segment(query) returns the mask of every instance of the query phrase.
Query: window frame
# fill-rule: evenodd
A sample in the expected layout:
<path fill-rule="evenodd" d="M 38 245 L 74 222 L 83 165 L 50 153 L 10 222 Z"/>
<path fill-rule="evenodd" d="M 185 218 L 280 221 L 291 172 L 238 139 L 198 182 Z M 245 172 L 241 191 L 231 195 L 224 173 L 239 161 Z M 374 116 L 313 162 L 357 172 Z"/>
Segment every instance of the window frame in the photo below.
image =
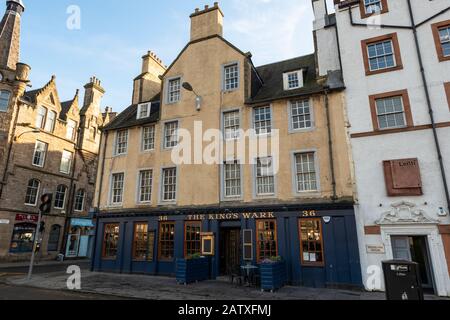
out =
<path fill-rule="evenodd" d="M 243 200 L 244 194 L 243 168 L 243 166 L 240 160 L 241 159 L 228 159 L 221 164 L 221 200 L 224 201 L 238 201 Z M 227 196 L 226 193 L 226 164 L 230 164 L 230 162 L 236 162 L 237 165 L 239 165 L 240 175 L 239 174 L 240 184 L 240 195 L 231 196 Z"/>
<path fill-rule="evenodd" d="M 258 137 L 271 136 L 272 133 L 274 128 L 273 113 L 272 103 L 267 105 L 255 106 L 252 108 L 251 119 L 252 123 L 252 127 L 254 131 L 253 134 Z M 270 132 L 262 133 L 257 133 L 256 124 L 257 123 L 255 118 L 257 109 L 262 109 L 264 108 L 268 108 L 270 112 Z M 259 121 L 257 122 L 261 122 L 263 121 Z"/>
<path fill-rule="evenodd" d="M 137 177 L 137 204 L 140 205 L 151 204 L 153 199 L 153 195 L 154 171 L 152 168 L 143 168 L 138 170 Z M 142 189 L 141 182 L 141 174 L 145 172 L 150 172 L 151 176 L 150 181 L 151 179 L 150 188 L 150 199 L 146 201 L 142 201 L 141 198 L 141 187 Z"/>
<path fill-rule="evenodd" d="M 146 221 L 137 221 L 139 222 L 134 222 L 133 227 L 133 232 L 132 255 L 132 261 L 135 262 L 154 262 L 154 247 L 156 238 L 156 234 L 155 230 L 151 230 L 150 227 L 149 223 Z M 137 257 L 136 252 L 137 247 L 136 245 L 137 241 L 136 239 L 137 231 L 137 227 L 141 225 L 146 225 L 147 227 L 146 233 L 147 237 L 147 242 L 145 248 L 146 246 L 147 253 L 146 258 L 142 259 L 142 258 Z M 153 234 L 153 238 L 151 242 L 151 240 L 150 235 Z M 150 251 L 151 248 L 151 253 Z"/>
<path fill-rule="evenodd" d="M 44 130 L 46 123 L 47 116 L 48 112 L 48 108 L 42 105 L 39 105 L 37 109 L 37 115 L 35 121 L 35 126 L 37 129 Z M 45 111 L 45 114 L 40 114 L 41 109 Z M 38 126 L 38 119 L 42 119 L 41 120 Z"/>
<path fill-rule="evenodd" d="M 43 130 L 50 133 L 53 133 L 55 129 L 57 117 L 57 112 L 56 112 L 52 110 L 48 110 L 47 113 L 46 119 L 45 123 L 44 128 Z M 49 127 L 48 129 L 49 121 L 51 119 L 50 115 L 53 115 L 54 117 L 52 120 L 50 129 Z"/>
<path fill-rule="evenodd" d="M 55 191 L 55 197 L 53 205 L 54 209 L 59 210 L 65 210 L 66 204 L 68 187 L 65 185 L 61 184 L 59 185 L 58 185 Z M 64 191 L 62 201 L 62 206 L 57 206 L 57 200 L 59 205 L 60 199 L 58 199 L 58 194 L 62 194 L 61 190 L 60 192 L 60 187 L 64 188 Z"/>
<path fill-rule="evenodd" d="M 121 227 L 120 223 L 105 223 L 103 227 L 103 232 L 102 251 L 102 260 L 117 260 L 120 242 L 120 235 Z M 116 250 L 116 255 L 112 256 L 110 255 L 106 256 L 106 235 L 107 227 L 119 227 L 117 235 L 118 238 Z"/>
<path fill-rule="evenodd" d="M 110 207 L 119 207 L 123 205 L 125 189 L 125 172 L 112 172 L 110 176 L 110 180 L 109 193 L 108 202 Z M 121 202 L 113 202 L 114 196 L 114 176 L 116 176 L 117 175 L 122 175 L 122 183 Z"/>
<path fill-rule="evenodd" d="M 151 113 L 152 102 L 147 102 L 145 103 L 139 103 L 137 109 L 137 115 L 136 119 L 138 120 L 143 119 L 150 117 Z M 145 116 L 143 116 L 141 115 L 143 106 L 147 106 L 148 108 Z"/>
<path fill-rule="evenodd" d="M 235 109 L 223 110 L 221 114 L 221 125 L 223 136 L 224 141 L 235 141 L 240 139 L 242 134 L 242 119 L 241 110 L 237 108 Z M 225 114 L 236 113 L 238 114 L 239 126 L 237 130 L 237 137 L 231 138 L 227 138 L 226 133 L 225 118 Z"/>
<path fill-rule="evenodd" d="M 81 212 L 85 211 L 85 206 L 86 194 L 86 190 L 82 188 L 81 188 L 76 191 L 74 199 L 74 211 L 77 212 Z M 83 191 L 83 195 L 81 205 L 81 209 L 78 209 L 77 205 L 78 203 L 79 195 L 80 191 Z"/>
<path fill-rule="evenodd" d="M 113 152 L 115 157 L 120 156 L 127 155 L 128 151 L 129 134 L 129 130 L 127 129 L 123 129 L 121 130 L 117 130 L 115 133 L 114 147 L 114 151 Z M 119 153 L 119 134 L 122 134 L 120 133 L 125 133 L 125 142 L 121 142 L 124 143 L 125 143 L 125 151 Z"/>
<path fill-rule="evenodd" d="M 284 72 L 283 75 L 283 87 L 284 91 L 289 91 L 299 89 L 304 87 L 304 69 L 297 69 L 299 70 L 295 70 Z M 289 85 L 289 76 L 295 74 L 297 75 L 298 86 L 296 87 L 292 87 L 292 89 Z"/>
<path fill-rule="evenodd" d="M 401 129 L 412 127 L 414 126 L 410 103 L 409 95 L 407 90 L 400 90 L 396 91 L 388 92 L 373 95 L 369 96 L 369 101 L 372 120 L 373 131 L 383 131 Z M 405 126 L 398 127 L 386 128 L 381 129 L 379 126 L 379 122 L 376 103 L 377 100 L 384 99 L 392 98 L 395 97 L 401 97 L 402 99 L 404 112 L 405 122 Z"/>
<path fill-rule="evenodd" d="M 200 221 L 185 221 L 184 226 L 184 256 L 186 259 L 190 256 L 194 254 L 201 254 L 202 252 L 201 234 L 202 230 L 202 221 L 198 220 Z M 199 237 L 198 241 L 196 240 L 187 240 L 187 227 L 190 226 L 194 225 L 194 227 L 199 227 Z M 199 251 L 195 253 L 188 253 L 188 242 L 193 243 L 199 242 L 198 243 L 198 245 Z"/>
<path fill-rule="evenodd" d="M 174 204 L 176 203 L 178 198 L 179 184 L 179 168 L 176 166 L 167 166 L 169 167 L 165 167 L 161 168 L 160 176 L 159 201 L 160 204 Z M 164 200 L 164 189 L 165 185 L 164 180 L 164 172 L 167 170 L 172 170 L 170 169 L 174 169 L 176 170 L 175 179 L 175 199 L 168 200 Z"/>
<path fill-rule="evenodd" d="M 240 78 L 240 62 L 238 61 L 234 61 L 232 62 L 227 63 L 223 65 L 222 66 L 222 91 L 226 93 L 227 92 L 232 92 L 238 90 L 239 90 L 240 86 L 241 79 Z M 236 88 L 232 88 L 228 89 L 225 87 L 227 86 L 226 81 L 226 69 L 231 67 L 235 66 L 236 66 L 237 70 L 237 84 Z"/>
<path fill-rule="evenodd" d="M 61 225 L 57 224 L 53 224 L 50 229 L 49 236 L 47 242 L 47 251 L 50 252 L 57 252 L 59 248 L 61 237 L 61 232 L 62 228 Z M 58 230 L 58 238 L 56 243 L 56 247 L 54 250 L 50 245 L 50 240 L 54 240 L 51 237 L 54 230 Z M 54 245 L 54 243 L 51 244 Z"/>
<path fill-rule="evenodd" d="M 24 204 L 26 206 L 32 207 L 36 207 L 38 202 L 41 185 L 41 181 L 37 179 L 30 179 L 27 184 L 26 187 L 26 192 Z M 36 181 L 38 184 L 36 189 L 36 193 L 35 200 L 34 204 L 30 203 L 27 203 L 26 201 L 28 197 L 28 190 L 30 186 L 30 182 L 32 181 Z"/>
<path fill-rule="evenodd" d="M 325 253 L 324 244 L 323 229 L 322 218 L 301 218 L 299 219 L 298 220 L 298 229 L 300 248 L 300 262 L 302 267 L 325 267 Z M 317 221 L 319 222 L 320 234 L 320 238 L 322 258 L 322 262 L 309 262 L 304 260 L 303 252 L 303 242 L 301 237 L 302 233 L 301 224 L 305 221 Z M 313 242 L 317 242 L 319 241 L 315 241 Z M 317 252 L 319 251 L 314 251 Z"/>
<path fill-rule="evenodd" d="M 141 130 L 141 152 L 151 152 L 155 150 L 156 144 L 156 125 L 154 124 L 150 125 L 147 125 L 142 127 Z M 149 128 L 153 128 L 153 133 L 152 137 L 153 141 L 153 147 L 148 149 L 145 149 L 145 143 L 144 134 L 146 129 L 151 129 Z"/>
<path fill-rule="evenodd" d="M 10 103 L 11 101 L 11 95 L 12 95 L 11 91 L 7 90 L 0 90 L 0 98 L 3 93 L 7 93 L 8 94 L 8 98 L 6 108 L 3 110 L 1 107 L 1 103 L 0 106 L 0 112 L 4 112 L 4 113 L 8 112 Z M 2 101 L 1 98 L 0 101 Z"/>
<path fill-rule="evenodd" d="M 36 140 L 35 146 L 33 154 L 32 163 L 33 166 L 41 168 L 44 168 L 48 150 L 48 143 L 38 140 Z M 42 160 L 42 164 L 36 164 L 35 161 L 37 149 L 38 144 L 40 144 L 44 145 L 45 148 L 43 152 Z"/>
<path fill-rule="evenodd" d="M 403 69 L 403 65 L 399 43 L 397 33 L 392 33 L 377 37 L 363 40 L 361 42 L 365 72 L 366 76 L 369 76 L 382 73 L 395 71 Z M 375 70 L 371 70 L 370 67 L 368 48 L 370 44 L 371 45 L 387 41 L 391 41 L 392 43 L 393 54 L 395 61 L 396 65 L 393 67 Z"/>
<path fill-rule="evenodd" d="M 72 119 L 67 119 L 66 132 L 66 139 L 71 140 L 69 141 L 74 141 L 76 137 L 77 128 L 78 124 L 78 122 Z M 71 128 L 73 129 L 72 134 L 69 138 L 69 128 Z M 73 126 L 69 125 L 72 124 L 73 124 Z"/>
<path fill-rule="evenodd" d="M 379 12 L 368 13 L 366 9 L 366 5 L 365 0 L 360 0 L 360 5 L 361 19 L 364 19 L 370 17 L 374 15 L 380 15 L 389 12 L 388 0 L 380 0 L 381 6 L 382 6 L 382 10 Z"/>
<path fill-rule="evenodd" d="M 162 149 L 165 150 L 171 150 L 175 148 L 179 145 L 179 141 L 180 139 L 178 131 L 180 127 L 180 121 L 178 120 L 169 120 L 162 123 Z M 166 126 L 175 123 L 177 124 L 176 130 L 176 134 L 177 142 L 174 146 L 167 146 L 166 135 Z"/>
<path fill-rule="evenodd" d="M 67 175 L 71 173 L 72 168 L 71 167 L 74 160 L 74 153 L 68 150 L 63 150 L 62 155 L 61 153 L 61 157 L 60 168 L 59 169 L 60 173 L 67 174 Z M 66 155 L 67 155 L 70 154 L 70 160 L 68 165 L 68 169 L 67 172 L 62 170 L 63 168 L 62 169 L 63 160 L 68 160 L 63 156 Z"/>
<path fill-rule="evenodd" d="M 175 260 L 175 248 L 176 242 L 175 244 L 176 229 L 176 225 L 175 221 L 160 221 L 158 227 L 159 232 L 158 233 L 158 261 L 166 262 L 170 262 Z M 164 240 L 164 242 L 171 242 L 172 244 L 172 256 L 171 258 L 162 256 L 162 241 L 163 243 L 162 237 L 163 233 L 162 232 L 162 226 L 164 225 L 168 225 L 173 226 L 173 230 L 174 234 L 173 235 L 172 240 Z"/>
<path fill-rule="evenodd" d="M 444 56 L 444 54 L 442 44 L 440 40 L 440 36 L 439 29 L 446 27 L 450 27 L 450 20 L 445 20 L 431 25 L 432 31 L 433 36 L 437 54 L 439 62 L 441 62 L 450 61 L 450 55 L 446 56 Z"/>
<path fill-rule="evenodd" d="M 311 98 L 306 98 L 304 99 L 300 98 L 298 99 L 293 99 L 288 101 L 288 105 L 289 127 L 289 133 L 293 133 L 306 132 L 311 131 L 315 129 L 315 117 L 313 99 Z M 299 103 L 297 102 L 302 102 L 303 104 L 307 101 L 309 105 L 310 113 L 309 111 L 311 125 L 310 127 L 302 128 L 294 128 L 294 118 L 293 111 L 294 103 Z"/>
<path fill-rule="evenodd" d="M 252 166 L 253 193 L 253 197 L 256 199 L 263 198 L 271 198 L 276 197 L 278 189 L 277 182 L 277 175 L 275 172 L 276 165 L 275 163 L 276 159 L 271 154 L 270 156 L 260 157 L 258 157 L 254 159 L 255 163 Z M 258 193 L 258 161 L 261 159 L 268 159 L 266 158 L 271 158 L 272 164 L 273 175 L 271 176 L 273 180 L 273 193 Z"/>
<path fill-rule="evenodd" d="M 259 263 L 264 259 L 261 259 L 260 244 L 261 243 L 260 238 L 260 230 L 264 231 L 263 229 L 259 229 L 259 223 L 263 223 L 263 224 L 267 222 L 272 223 L 274 223 L 274 230 L 273 230 L 275 242 L 275 249 L 276 253 L 275 257 L 277 257 L 279 252 L 278 249 L 278 236 L 277 223 L 277 219 L 258 219 L 254 222 L 256 223 L 256 228 L 255 226 L 256 232 L 256 246 L 257 262 Z M 271 256 L 272 257 L 267 257 L 269 258 L 273 257 Z"/>
<path fill-rule="evenodd" d="M 293 190 L 295 196 L 307 196 L 313 194 L 319 194 L 321 191 L 321 184 L 320 177 L 321 179 L 320 168 L 320 164 L 318 151 L 315 149 L 307 149 L 303 150 L 291 151 L 292 175 Z M 314 156 L 314 164 L 316 180 L 316 184 L 317 190 L 308 190 L 302 191 L 298 190 L 297 164 L 296 158 L 298 154 L 310 154 L 311 152 Z"/>
<path fill-rule="evenodd" d="M 175 104 L 180 102 L 182 98 L 182 87 L 183 81 L 182 76 L 173 76 L 175 77 L 171 77 L 166 80 L 166 87 L 165 92 L 166 96 L 165 101 L 167 105 L 170 105 Z M 170 98 L 171 91 L 170 90 L 170 83 L 173 81 L 177 81 L 175 80 L 179 80 L 180 84 L 178 100 L 173 100 L 173 102 Z"/>

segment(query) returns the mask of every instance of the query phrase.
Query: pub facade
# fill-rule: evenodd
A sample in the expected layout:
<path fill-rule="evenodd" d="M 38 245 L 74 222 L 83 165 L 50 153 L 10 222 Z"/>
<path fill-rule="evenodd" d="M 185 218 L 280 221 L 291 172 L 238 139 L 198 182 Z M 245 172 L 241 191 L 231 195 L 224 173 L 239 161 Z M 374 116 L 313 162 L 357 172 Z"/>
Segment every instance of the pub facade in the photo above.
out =
<path fill-rule="evenodd" d="M 285 261 L 289 282 L 295 285 L 362 287 L 354 206 L 354 188 L 344 108 L 343 86 L 337 51 L 327 50 L 258 67 L 253 65 L 251 53 L 242 51 L 223 37 L 223 13 L 216 2 L 212 7 L 197 9 L 191 16 L 191 40 L 168 68 L 151 51 L 143 57 L 142 73 L 134 80 L 133 103 L 103 129 L 95 199 L 97 209 L 93 269 L 99 271 L 174 276 L 176 272 L 176 260 L 206 255 L 209 260 L 211 279 L 240 271 L 242 265 L 257 265 L 266 260 L 281 259 Z M 315 23 L 315 38 L 336 36 L 332 24 L 325 26 L 321 20 Z"/>

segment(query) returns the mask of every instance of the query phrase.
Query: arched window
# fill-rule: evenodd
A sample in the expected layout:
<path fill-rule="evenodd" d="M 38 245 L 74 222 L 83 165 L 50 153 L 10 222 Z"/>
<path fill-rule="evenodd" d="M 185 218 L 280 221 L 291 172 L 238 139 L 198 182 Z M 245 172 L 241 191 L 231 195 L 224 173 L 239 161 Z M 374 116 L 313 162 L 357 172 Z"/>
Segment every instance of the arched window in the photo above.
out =
<path fill-rule="evenodd" d="M 36 225 L 28 223 L 21 223 L 14 226 L 12 238 L 10 246 L 10 253 L 15 253 L 32 252 L 33 245 L 36 229 Z"/>
<path fill-rule="evenodd" d="M 85 190 L 83 189 L 79 189 L 76 194 L 75 199 L 75 211 L 84 211 L 85 194 Z"/>
<path fill-rule="evenodd" d="M 64 209 L 65 205 L 65 202 L 67 187 L 63 185 L 59 185 L 57 188 L 55 196 L 55 200 L 54 205 L 55 209 Z"/>
<path fill-rule="evenodd" d="M 53 225 L 51 228 L 49 235 L 47 251 L 57 251 L 58 249 L 59 242 L 61 230 L 61 226 L 57 225 Z"/>
<path fill-rule="evenodd" d="M 12 93 L 6 90 L 1 90 L 0 93 L 0 110 L 1 112 L 5 112 L 8 110 L 11 94 Z"/>
<path fill-rule="evenodd" d="M 27 205 L 36 206 L 39 192 L 40 185 L 40 181 L 35 179 L 31 179 L 28 184 L 26 193 L 25 204 Z"/>

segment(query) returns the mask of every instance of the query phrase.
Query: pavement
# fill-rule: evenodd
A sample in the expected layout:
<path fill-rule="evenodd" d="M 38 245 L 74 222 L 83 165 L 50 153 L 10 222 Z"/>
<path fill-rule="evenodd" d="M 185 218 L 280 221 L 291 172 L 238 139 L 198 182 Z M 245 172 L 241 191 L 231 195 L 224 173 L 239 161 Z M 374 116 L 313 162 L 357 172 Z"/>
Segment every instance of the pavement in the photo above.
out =
<path fill-rule="evenodd" d="M 228 300 L 232 301 L 241 300 L 247 301 L 252 300 L 385 300 L 385 293 L 375 292 L 366 292 L 316 288 L 295 287 L 287 286 L 273 293 L 267 292 L 262 292 L 256 288 L 240 287 L 232 284 L 225 278 L 213 281 L 206 281 L 188 285 L 179 285 L 174 278 L 157 276 L 99 273 L 89 271 L 89 263 L 85 261 L 73 261 L 62 264 L 37 266 L 31 282 L 26 279 L 26 273 L 15 273 L 14 267 L 4 268 L 0 264 L 0 274 L 4 272 L 3 276 L 0 275 L 0 299 L 12 299 L 16 298 L 28 300 L 37 297 L 53 299 L 85 299 L 89 300 L 96 299 L 131 299 L 166 300 Z M 66 273 L 68 265 L 77 265 L 78 262 L 81 269 L 81 290 L 70 291 L 67 287 L 67 281 L 70 275 Z M 441 298 L 429 295 L 426 300 L 441 300 Z M 5 268 L 10 273 L 5 273 Z"/>

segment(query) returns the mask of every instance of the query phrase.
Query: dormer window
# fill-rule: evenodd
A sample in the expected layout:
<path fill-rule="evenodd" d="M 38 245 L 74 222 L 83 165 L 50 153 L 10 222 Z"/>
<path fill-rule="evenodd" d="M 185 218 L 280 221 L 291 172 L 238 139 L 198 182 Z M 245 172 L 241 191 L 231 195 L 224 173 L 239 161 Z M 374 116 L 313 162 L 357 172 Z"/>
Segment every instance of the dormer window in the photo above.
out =
<path fill-rule="evenodd" d="M 290 72 L 284 73 L 284 89 L 286 90 L 290 90 L 297 89 L 303 87 L 303 74 L 302 70 L 297 70 Z"/>
<path fill-rule="evenodd" d="M 143 104 L 139 104 L 138 106 L 137 115 L 137 119 L 140 119 L 147 118 L 150 116 L 151 108 L 151 103 L 145 103 Z"/>

